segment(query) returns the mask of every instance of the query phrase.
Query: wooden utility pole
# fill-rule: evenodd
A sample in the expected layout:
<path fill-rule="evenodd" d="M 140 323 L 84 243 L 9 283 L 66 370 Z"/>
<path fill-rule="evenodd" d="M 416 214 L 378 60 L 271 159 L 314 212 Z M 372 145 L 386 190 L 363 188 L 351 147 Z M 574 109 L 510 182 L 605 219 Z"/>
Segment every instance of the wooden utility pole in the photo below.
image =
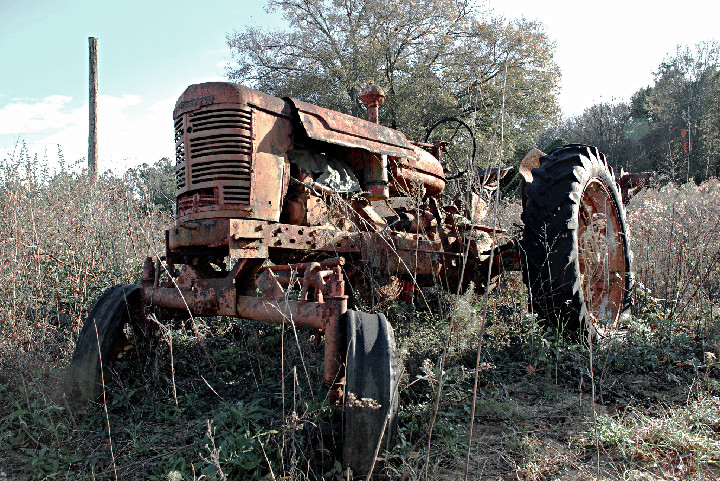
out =
<path fill-rule="evenodd" d="M 98 81 L 98 54 L 97 50 L 98 44 L 98 39 L 94 37 L 88 37 L 89 45 L 89 127 L 88 150 L 88 167 L 90 176 L 94 181 L 97 177 L 98 167 L 97 121 L 97 103 Z"/>

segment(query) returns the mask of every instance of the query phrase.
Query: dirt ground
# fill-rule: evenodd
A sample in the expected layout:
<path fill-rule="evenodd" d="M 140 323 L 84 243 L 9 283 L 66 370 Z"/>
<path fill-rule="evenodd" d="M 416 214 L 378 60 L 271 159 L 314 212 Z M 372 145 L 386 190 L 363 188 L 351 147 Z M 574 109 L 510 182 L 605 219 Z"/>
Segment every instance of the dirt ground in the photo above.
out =
<path fill-rule="evenodd" d="M 675 456 L 660 452 L 655 459 L 645 456 L 636 457 L 622 452 L 616 446 L 596 439 L 604 436 L 595 436 L 598 420 L 608 416 L 641 414 L 650 418 L 663 418 L 670 409 L 687 407 L 690 386 L 677 382 L 668 382 L 664 373 L 652 373 L 647 375 L 629 374 L 618 375 L 603 381 L 611 387 L 602 390 L 597 386 L 597 397 L 601 402 L 592 403 L 592 387 L 583 381 L 583 387 L 539 382 L 540 387 L 523 382 L 495 387 L 493 397 L 505 399 L 505 409 L 491 409 L 476 416 L 468 479 L 479 480 L 610 480 L 713 480 L 720 479 L 720 466 L 715 463 L 692 466 L 684 462 L 683 455 Z M 447 479 L 463 479 L 466 459 L 457 459 L 460 469 L 450 469 L 443 472 Z"/>

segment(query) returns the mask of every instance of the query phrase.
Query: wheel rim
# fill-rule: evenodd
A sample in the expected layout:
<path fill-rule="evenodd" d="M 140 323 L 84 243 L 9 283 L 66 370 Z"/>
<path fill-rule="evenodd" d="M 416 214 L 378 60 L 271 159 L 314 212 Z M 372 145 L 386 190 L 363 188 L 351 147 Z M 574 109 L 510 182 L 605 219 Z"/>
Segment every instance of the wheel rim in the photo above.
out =
<path fill-rule="evenodd" d="M 578 237 L 579 257 L 579 267 L 583 294 L 590 321 L 597 328 L 608 327 L 617 320 L 622 309 L 625 291 L 626 251 L 621 221 L 617 205 L 604 184 L 598 180 L 593 179 L 586 185 L 580 204 Z"/>

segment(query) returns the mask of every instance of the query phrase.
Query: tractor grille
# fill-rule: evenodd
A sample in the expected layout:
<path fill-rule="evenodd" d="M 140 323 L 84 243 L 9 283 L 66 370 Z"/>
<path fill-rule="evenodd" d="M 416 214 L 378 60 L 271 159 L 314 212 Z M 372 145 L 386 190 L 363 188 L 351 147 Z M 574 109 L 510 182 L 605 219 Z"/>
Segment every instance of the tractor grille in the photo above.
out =
<path fill-rule="evenodd" d="M 175 133 L 174 138 L 175 144 L 176 164 L 182 164 L 185 160 L 185 144 L 183 135 L 184 131 L 184 126 L 183 117 L 181 116 L 175 120 L 174 126 L 175 128 Z"/>
<path fill-rule="evenodd" d="M 176 167 L 176 186 L 177 190 L 184 189 L 186 185 L 186 181 L 185 178 L 186 174 L 186 170 L 184 165 Z"/>
<path fill-rule="evenodd" d="M 175 120 L 174 125 L 175 132 L 174 134 L 176 162 L 176 168 L 175 172 L 176 176 L 176 188 L 178 192 L 186 187 L 185 171 L 186 173 L 185 164 L 185 153 L 184 130 L 184 120 L 182 115 Z"/>
<path fill-rule="evenodd" d="M 225 186 L 223 194 L 224 199 L 226 204 L 230 204 L 241 205 L 247 203 L 250 195 L 250 189 L 249 184 L 247 187 L 243 186 Z"/>
<path fill-rule="evenodd" d="M 182 196 L 178 201 L 178 208 L 180 212 L 194 211 L 208 207 L 216 206 L 218 203 L 217 189 L 200 189 L 188 195 Z"/>
<path fill-rule="evenodd" d="M 190 173 L 190 181 L 192 185 L 216 181 L 230 181 L 241 185 L 228 184 L 232 186 L 249 188 L 252 160 L 252 115 L 250 110 L 237 108 L 220 109 L 197 112 L 190 115 L 190 130 L 191 134 L 189 145 L 190 155 L 193 160 Z M 249 189 L 247 189 L 247 195 L 241 203 L 249 204 Z"/>
<path fill-rule="evenodd" d="M 209 156 L 220 155 L 234 156 L 238 154 L 243 155 L 249 160 L 252 148 L 252 144 L 249 136 L 245 136 L 234 134 L 227 134 L 225 135 L 211 135 L 200 137 L 196 137 L 190 141 L 190 149 L 193 159 L 196 159 Z"/>
<path fill-rule="evenodd" d="M 197 112 L 190 114 L 190 120 L 193 132 L 197 132 L 220 129 L 244 129 L 250 132 L 252 127 L 252 117 L 250 109 L 236 108 L 220 108 L 222 109 L 206 110 Z"/>
<path fill-rule="evenodd" d="M 228 208 L 247 208 L 250 203 L 251 177 L 253 161 L 252 111 L 248 108 L 223 106 L 219 108 L 207 107 L 202 110 L 183 115 L 175 121 L 176 143 L 176 183 L 178 191 L 178 215 L 184 215 L 195 212 Z"/>

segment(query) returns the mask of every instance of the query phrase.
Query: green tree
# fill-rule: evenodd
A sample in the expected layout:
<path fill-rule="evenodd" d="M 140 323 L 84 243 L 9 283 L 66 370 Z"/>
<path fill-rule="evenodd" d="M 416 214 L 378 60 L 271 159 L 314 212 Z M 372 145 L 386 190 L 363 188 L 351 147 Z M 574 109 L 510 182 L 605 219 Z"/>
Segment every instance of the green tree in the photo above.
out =
<path fill-rule="evenodd" d="M 358 100 L 361 88 L 374 81 L 385 90 L 387 97 L 380 113 L 380 122 L 405 132 L 410 138 L 421 139 L 426 129 L 441 117 L 456 116 L 471 124 L 479 137 L 478 146 L 498 145 L 500 113 L 504 103 L 505 134 L 504 139 L 505 152 L 511 154 L 531 146 L 545 128 L 558 120 L 559 111 L 556 99 L 560 72 L 553 59 L 554 45 L 548 38 L 541 24 L 525 20 L 508 21 L 481 13 L 472 0 L 413 0 L 402 2 L 389 2 L 382 0 L 270 0 L 269 11 L 280 11 L 288 24 L 288 29 L 271 31 L 248 27 L 229 34 L 227 40 L 235 65 L 228 70 L 228 78 L 278 96 L 291 96 L 356 116 L 363 116 L 364 108 Z M 486 159 L 490 151 L 481 151 L 478 157 Z"/>
<path fill-rule="evenodd" d="M 173 163 L 168 158 L 163 157 L 152 165 L 145 163 L 137 167 L 128 169 L 125 174 L 125 178 L 132 190 L 134 195 L 147 207 L 157 206 L 166 211 L 170 212 L 175 201 L 175 172 Z"/>
<path fill-rule="evenodd" d="M 631 121 L 629 108 L 628 104 L 622 102 L 618 103 L 602 103 L 593 105 L 585 110 L 582 115 L 567 120 L 564 127 L 563 136 L 574 143 L 582 143 L 596 146 L 607 156 L 611 164 L 617 168 L 621 167 L 628 168 L 629 156 L 631 150 L 626 134 Z"/>
<path fill-rule="evenodd" d="M 685 182 L 691 179 L 699 181 L 711 176 L 720 176 L 720 45 L 716 42 L 703 42 L 693 47 L 678 47 L 675 55 L 663 60 L 656 73 L 654 85 L 638 89 L 628 103 L 604 103 L 591 106 L 579 116 L 568 119 L 559 127 L 548 131 L 543 137 L 546 142 L 560 136 L 571 142 L 595 145 L 608 156 L 612 165 L 634 171 L 655 171 L 674 181 Z"/>
<path fill-rule="evenodd" d="M 700 43 L 692 47 L 678 47 L 675 55 L 663 61 L 655 75 L 655 85 L 647 95 L 646 107 L 648 120 L 656 130 L 661 130 L 664 134 L 664 141 L 659 147 L 665 150 L 657 155 L 664 159 L 666 170 L 677 180 L 699 179 L 718 174 L 719 162 L 718 143 L 720 139 L 720 73 L 718 69 L 720 58 L 720 44 L 714 41 Z"/>

